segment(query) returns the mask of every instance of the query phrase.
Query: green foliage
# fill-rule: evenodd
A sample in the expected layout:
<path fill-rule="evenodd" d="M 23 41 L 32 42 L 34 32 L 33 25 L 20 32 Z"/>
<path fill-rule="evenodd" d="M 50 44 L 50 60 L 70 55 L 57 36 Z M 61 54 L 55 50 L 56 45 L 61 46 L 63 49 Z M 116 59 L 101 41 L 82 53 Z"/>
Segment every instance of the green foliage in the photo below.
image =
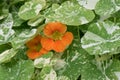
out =
<path fill-rule="evenodd" d="M 0 80 L 120 80 L 120 38 L 120 0 L 1 0 L 0 7 Z M 67 26 L 67 30 L 73 33 L 74 39 L 71 45 L 67 47 L 65 51 L 61 53 L 57 53 L 53 51 L 47 53 L 33 60 L 29 60 L 26 54 L 27 49 L 26 42 L 30 40 L 37 34 L 43 34 L 43 29 L 45 24 L 53 21 L 57 21 L 61 22 Z M 48 45 L 50 44 L 45 44 Z"/>
<path fill-rule="evenodd" d="M 116 51 L 116 50 L 120 45 L 120 28 L 119 26 L 114 24 L 114 23 L 106 21 L 107 22 L 101 22 L 95 23 L 90 25 L 87 32 L 85 34 L 83 38 L 81 39 L 82 47 L 91 54 L 101 54 L 112 53 Z"/>
<path fill-rule="evenodd" d="M 42 24 L 42 22 L 45 18 L 41 15 L 39 15 L 35 17 L 34 18 L 29 20 L 28 23 L 28 25 L 33 26 L 38 26 L 41 22 Z"/>
<path fill-rule="evenodd" d="M 15 49 L 19 48 L 25 44 L 25 41 L 26 43 L 29 39 L 30 38 L 35 34 L 36 30 L 37 29 L 18 29 L 20 30 L 16 30 L 14 37 L 10 40 L 12 41 L 10 41 L 14 49 L 15 47 Z"/>
<path fill-rule="evenodd" d="M 46 54 L 39 58 L 35 59 L 34 64 L 34 66 L 38 68 L 42 68 L 46 66 L 50 65 L 50 61 L 52 56 L 53 56 L 53 53 L 52 52 L 48 52 L 50 53 Z"/>
<path fill-rule="evenodd" d="M 55 21 L 59 21 L 64 23 L 68 25 L 79 25 L 88 23 L 94 19 L 94 15 L 92 11 L 90 10 L 88 10 L 84 8 L 77 3 L 72 2 L 68 1 L 65 2 L 60 6 L 55 9 L 53 9 L 53 12 L 49 14 L 45 15 L 46 19 L 46 22 Z"/>
<path fill-rule="evenodd" d="M 0 45 L 3 44 L 8 43 L 10 39 L 13 35 L 15 33 L 13 29 L 12 30 L 13 23 L 13 19 L 11 14 L 9 14 L 7 18 L 2 22 L 1 21 L 0 28 Z"/>
<path fill-rule="evenodd" d="M 120 67 L 119 68 L 120 64 L 120 61 L 118 60 L 113 60 L 113 64 L 112 62 L 111 66 L 109 66 L 106 70 L 106 74 L 108 75 L 109 79 L 118 80 L 120 79 L 119 77 Z"/>
<path fill-rule="evenodd" d="M 96 13 L 102 16 L 107 15 L 109 15 L 116 12 L 117 10 L 117 6 L 115 2 L 111 0 L 104 0 L 106 1 L 100 0 L 96 5 L 95 12 L 96 10 Z M 103 3 L 107 5 L 102 5 Z"/>
<path fill-rule="evenodd" d="M 116 6 L 120 6 L 120 1 L 119 0 L 115 0 L 115 3 L 118 5 Z"/>
<path fill-rule="evenodd" d="M 6 0 L 1 0 L 0 7 L 0 20 L 6 17 L 7 17 L 7 16 L 9 13 L 9 7 L 5 1 Z"/>
<path fill-rule="evenodd" d="M 32 73 L 33 75 L 34 69 L 33 62 L 30 60 L 25 60 L 27 61 L 21 60 L 19 61 L 13 61 L 9 63 L 1 65 L 0 66 L 0 80 L 17 80 L 15 79 L 20 80 L 24 80 L 22 79 L 26 80 L 30 80 L 32 77 Z"/>
<path fill-rule="evenodd" d="M 39 11 L 43 9 L 45 5 L 45 0 L 35 0 L 37 1 L 31 0 L 33 1 L 25 2 L 26 3 L 22 6 L 21 7 L 18 14 L 20 18 L 25 19 L 23 20 L 27 20 L 35 17 L 39 14 Z"/>
<path fill-rule="evenodd" d="M 100 1 L 98 0 L 77 0 L 79 4 L 86 8 L 87 9 L 94 10 L 97 3 L 98 2 Z"/>
<path fill-rule="evenodd" d="M 55 71 L 51 66 L 47 66 L 43 68 L 40 74 L 40 80 L 56 80 L 57 78 L 57 76 Z"/>
<path fill-rule="evenodd" d="M 8 49 L 10 50 L 7 50 L 0 54 L 0 64 L 4 62 L 8 61 L 14 56 L 16 56 L 14 55 L 18 52 L 13 49 Z"/>

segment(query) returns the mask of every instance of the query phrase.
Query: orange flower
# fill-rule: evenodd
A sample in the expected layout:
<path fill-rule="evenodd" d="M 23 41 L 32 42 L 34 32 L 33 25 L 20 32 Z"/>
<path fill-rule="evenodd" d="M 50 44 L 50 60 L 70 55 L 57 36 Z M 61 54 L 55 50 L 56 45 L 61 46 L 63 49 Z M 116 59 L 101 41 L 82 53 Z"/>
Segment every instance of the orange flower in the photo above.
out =
<path fill-rule="evenodd" d="M 56 38 L 57 37 L 61 37 L 61 35 L 65 33 L 67 29 L 66 25 L 63 24 L 59 22 L 53 22 L 49 23 L 45 26 L 44 33 L 47 37 Z"/>
<path fill-rule="evenodd" d="M 42 53 L 39 53 L 39 52 L 35 50 L 30 49 L 27 51 L 27 55 L 30 59 L 34 59 L 42 55 Z"/>
<path fill-rule="evenodd" d="M 69 44 L 70 45 L 73 39 L 73 34 L 70 32 L 66 32 L 67 28 L 66 25 L 63 24 L 59 22 L 50 22 L 52 23 L 48 23 L 45 27 L 43 33 L 44 31 L 45 37 L 42 37 L 41 39 L 41 43 L 42 47 L 46 49 L 47 50 L 53 50 L 57 52 L 63 52 L 66 48 Z"/>
<path fill-rule="evenodd" d="M 27 52 L 27 56 L 31 59 L 34 59 L 41 56 L 43 54 L 47 53 L 48 51 L 46 49 L 42 48 L 42 47 L 40 43 L 41 37 L 42 36 L 38 35 L 36 36 L 32 39 L 26 43 L 26 46 L 29 48 Z"/>
<path fill-rule="evenodd" d="M 41 39 L 41 43 L 42 47 L 46 49 L 47 50 L 52 50 L 53 48 L 54 43 L 53 39 L 47 38 L 48 37 L 44 37 Z"/>

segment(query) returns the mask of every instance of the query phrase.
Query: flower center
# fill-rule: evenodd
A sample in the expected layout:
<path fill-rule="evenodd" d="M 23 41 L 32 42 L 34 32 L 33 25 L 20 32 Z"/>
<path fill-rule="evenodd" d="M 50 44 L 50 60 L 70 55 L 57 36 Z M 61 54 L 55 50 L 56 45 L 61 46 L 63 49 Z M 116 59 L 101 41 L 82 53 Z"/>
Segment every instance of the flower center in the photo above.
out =
<path fill-rule="evenodd" d="M 62 35 L 63 36 L 60 32 L 56 31 L 52 34 L 52 39 L 57 40 L 61 40 Z"/>
<path fill-rule="evenodd" d="M 39 53 L 39 50 L 43 47 L 39 44 L 37 44 L 36 49 Z"/>

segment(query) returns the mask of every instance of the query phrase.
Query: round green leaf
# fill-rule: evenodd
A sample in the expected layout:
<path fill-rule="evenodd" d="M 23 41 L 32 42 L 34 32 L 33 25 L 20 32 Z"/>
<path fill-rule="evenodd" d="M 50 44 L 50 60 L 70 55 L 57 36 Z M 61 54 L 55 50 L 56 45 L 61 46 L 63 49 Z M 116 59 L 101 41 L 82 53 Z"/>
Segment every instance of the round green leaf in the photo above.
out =
<path fill-rule="evenodd" d="M 91 9 L 91 10 L 95 8 L 96 4 L 99 0 L 77 0 L 79 3 L 81 5 L 87 9 Z"/>
<path fill-rule="evenodd" d="M 24 21 L 25 23 L 25 20 L 23 20 L 19 17 L 17 12 L 12 12 L 13 20 L 14 21 L 13 26 L 15 27 L 18 26 L 16 27 L 20 26 Z"/>
<path fill-rule="evenodd" d="M 113 24 L 115 23 L 110 22 L 106 21 L 108 22 L 101 22 L 95 23 L 90 25 L 87 32 L 85 34 L 81 40 L 82 46 L 88 53 L 93 55 L 100 54 L 104 54 L 112 52 L 114 52 L 113 54 L 115 54 L 115 52 L 117 49 L 120 45 L 120 27 L 116 25 Z"/>
<path fill-rule="evenodd" d="M 115 0 L 101 0 L 96 4 L 95 11 L 96 13 L 101 16 L 109 15 L 114 13 L 118 11 L 119 9 L 120 11 L 120 7 L 117 6 L 117 3 L 115 3 Z M 118 1 L 117 0 L 117 2 L 118 2 Z"/>
<path fill-rule="evenodd" d="M 88 10 L 84 8 L 77 3 L 72 2 L 68 1 L 64 2 L 61 6 L 58 7 L 54 10 L 53 10 L 52 14 L 51 11 L 49 14 L 45 15 L 46 19 L 46 22 L 57 21 L 59 21 L 68 25 L 80 25 L 88 23 L 93 20 L 95 16 L 93 12 L 90 10 Z"/>
<path fill-rule="evenodd" d="M 34 1 L 25 2 L 25 4 L 24 5 L 20 7 L 20 9 L 18 13 L 19 17 L 25 20 L 26 20 L 36 17 L 39 13 L 40 9 L 41 11 L 45 5 L 46 1 L 45 3 L 45 0 L 38 0 L 36 1 L 32 0 Z"/>
<path fill-rule="evenodd" d="M 3 44 L 8 43 L 11 38 L 15 32 L 14 31 L 12 28 L 13 24 L 13 19 L 11 14 L 9 14 L 7 18 L 1 23 L 0 24 L 0 45 Z"/>
<path fill-rule="evenodd" d="M 19 60 L 21 61 L 14 61 L 7 64 L 0 65 L 0 80 L 31 80 L 32 75 L 34 71 L 34 69 L 33 62 L 30 60 L 25 60 L 27 61 L 23 60 Z"/>
<path fill-rule="evenodd" d="M 10 50 L 7 50 L 0 54 L 0 63 L 6 62 L 7 61 L 11 59 L 11 58 L 18 52 L 13 49 L 8 49 Z"/>
<path fill-rule="evenodd" d="M 45 18 L 41 15 L 39 15 L 35 17 L 34 18 L 29 20 L 28 23 L 28 25 L 33 26 L 38 26 L 44 19 Z"/>

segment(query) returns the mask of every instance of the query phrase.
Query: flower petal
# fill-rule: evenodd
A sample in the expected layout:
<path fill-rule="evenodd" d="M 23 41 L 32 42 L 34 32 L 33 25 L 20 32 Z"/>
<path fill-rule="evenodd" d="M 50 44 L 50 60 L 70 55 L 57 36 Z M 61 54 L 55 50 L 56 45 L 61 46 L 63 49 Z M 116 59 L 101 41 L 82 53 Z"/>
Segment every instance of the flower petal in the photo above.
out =
<path fill-rule="evenodd" d="M 26 43 L 26 46 L 31 49 L 35 49 L 38 44 L 40 44 L 41 37 L 42 36 L 38 35 L 36 36 L 32 39 Z"/>
<path fill-rule="evenodd" d="M 39 41 L 40 40 L 42 36 L 40 35 L 36 35 L 34 38 L 34 40 Z"/>
<path fill-rule="evenodd" d="M 30 49 L 27 51 L 27 55 L 30 59 L 34 59 L 37 58 L 43 54 L 41 53 L 40 53 L 35 50 Z"/>
<path fill-rule="evenodd" d="M 53 40 L 49 38 L 44 37 L 42 38 L 41 39 L 41 44 L 44 49 L 48 50 L 48 51 L 53 49 L 54 41 Z"/>
<path fill-rule="evenodd" d="M 45 27 L 44 30 L 44 34 L 48 37 L 49 37 L 56 31 L 61 32 L 59 33 L 64 34 L 65 33 L 67 29 L 66 25 L 63 24 L 59 22 L 50 22 L 52 23 L 48 23 Z"/>
<path fill-rule="evenodd" d="M 49 52 L 49 51 L 43 48 L 41 48 L 39 52 L 43 54 L 45 54 Z"/>
<path fill-rule="evenodd" d="M 73 34 L 70 32 L 66 32 L 64 36 L 62 38 L 62 43 L 67 46 L 70 44 L 71 44 L 71 43 L 73 39 Z"/>
<path fill-rule="evenodd" d="M 53 50 L 57 52 L 63 52 L 65 50 L 66 46 L 66 45 L 63 44 L 61 40 L 56 40 L 54 44 Z"/>

